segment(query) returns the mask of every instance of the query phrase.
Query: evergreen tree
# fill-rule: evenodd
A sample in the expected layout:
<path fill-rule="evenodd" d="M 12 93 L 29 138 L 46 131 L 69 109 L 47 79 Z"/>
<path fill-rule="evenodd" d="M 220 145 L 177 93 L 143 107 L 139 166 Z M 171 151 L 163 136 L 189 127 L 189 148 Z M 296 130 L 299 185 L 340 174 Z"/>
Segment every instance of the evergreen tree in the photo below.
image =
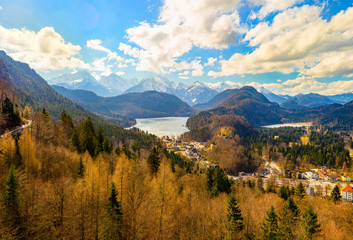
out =
<path fill-rule="evenodd" d="M 300 182 L 297 187 L 296 190 L 296 194 L 301 200 L 305 195 L 305 189 L 302 183 Z"/>
<path fill-rule="evenodd" d="M 96 151 L 95 136 L 95 131 L 93 123 L 90 117 L 89 116 L 83 124 L 83 135 L 82 146 L 81 146 L 83 151 L 87 151 L 86 150 L 90 153 L 91 156 L 95 156 Z"/>
<path fill-rule="evenodd" d="M 223 192 L 228 193 L 230 193 L 231 189 L 231 183 L 227 176 L 221 168 L 217 167 L 213 169 L 215 170 L 210 170 L 210 175 L 209 173 L 208 178 L 211 177 L 211 179 L 208 179 L 208 186 L 212 196 L 214 197 L 219 195 L 218 194 Z"/>
<path fill-rule="evenodd" d="M 157 151 L 156 147 L 154 147 L 151 152 L 147 160 L 147 164 L 148 164 L 151 176 L 155 176 L 157 174 L 159 166 L 161 161 L 158 155 L 159 155 L 158 151 Z"/>
<path fill-rule="evenodd" d="M 63 140 L 65 141 L 70 138 L 73 132 L 74 126 L 71 116 L 64 110 L 61 113 L 59 124 L 59 127 L 61 131 L 62 131 L 64 135 L 64 139 Z"/>
<path fill-rule="evenodd" d="M 110 139 L 107 137 L 105 137 L 102 145 L 103 149 L 103 151 L 110 154 L 112 150 L 112 145 Z"/>
<path fill-rule="evenodd" d="M 265 240 L 273 240 L 280 239 L 280 233 L 278 223 L 278 218 L 277 214 L 276 214 L 273 206 L 272 205 L 270 209 L 266 214 L 265 220 L 262 222 L 262 226 L 261 226 L 263 233 L 262 239 Z"/>
<path fill-rule="evenodd" d="M 84 177 L 85 169 L 85 168 L 82 157 L 80 157 L 79 162 L 77 166 L 76 173 L 76 177 L 78 178 L 82 178 Z"/>
<path fill-rule="evenodd" d="M 281 236 L 285 239 L 291 240 L 292 239 L 296 239 L 296 234 L 297 224 L 300 212 L 298 207 L 292 198 L 288 198 L 288 199 L 283 206 L 281 211 L 280 214 L 280 228 Z"/>
<path fill-rule="evenodd" d="M 5 182 L 5 191 L 1 199 L 5 208 L 6 213 L 3 219 L 3 223 L 7 228 L 10 234 L 19 238 L 23 230 L 21 227 L 21 215 L 19 201 L 19 182 L 17 174 L 14 165 L 11 165 L 7 179 Z"/>
<path fill-rule="evenodd" d="M 100 126 L 97 130 L 96 135 L 96 154 L 99 155 L 97 154 L 103 151 L 103 143 L 105 139 L 105 137 L 103 129 Z"/>
<path fill-rule="evenodd" d="M 10 114 L 10 115 L 14 114 L 14 108 L 13 104 L 9 98 L 7 97 L 6 97 L 3 102 L 2 105 L 2 114 Z"/>
<path fill-rule="evenodd" d="M 236 239 L 239 237 L 239 233 L 244 229 L 243 218 L 235 197 L 233 194 L 230 194 L 228 198 L 227 218 L 227 223 L 226 227 L 228 231 L 227 239 Z"/>
<path fill-rule="evenodd" d="M 288 188 L 283 185 L 282 185 L 279 190 L 278 195 L 279 197 L 285 200 L 287 200 L 289 196 Z"/>
<path fill-rule="evenodd" d="M 340 201 L 341 197 L 341 194 L 338 186 L 336 184 L 331 193 L 331 197 L 335 204 L 336 204 Z"/>
<path fill-rule="evenodd" d="M 312 240 L 315 235 L 316 234 L 321 231 L 320 228 L 320 224 L 319 224 L 317 219 L 317 215 L 313 210 L 311 206 L 310 206 L 304 211 L 302 224 L 304 232 L 303 235 L 304 239 L 308 239 Z"/>
<path fill-rule="evenodd" d="M 73 132 L 71 136 L 70 143 L 73 149 L 74 149 L 80 153 L 82 152 L 81 144 L 79 135 L 78 130 L 79 129 L 75 128 L 74 127 Z"/>
<path fill-rule="evenodd" d="M 117 153 L 118 157 L 120 155 L 122 151 L 119 146 L 117 146 L 114 151 L 116 155 Z"/>
<path fill-rule="evenodd" d="M 22 163 L 22 156 L 20 151 L 19 142 L 19 136 L 17 133 L 14 137 L 15 143 L 15 153 L 13 161 L 13 164 L 17 167 L 21 165 Z"/>
<path fill-rule="evenodd" d="M 121 204 L 118 200 L 118 192 L 113 182 L 112 184 L 108 201 L 107 208 L 106 224 L 106 228 L 104 232 L 104 239 L 120 239 L 121 237 L 121 227 L 123 214 L 122 211 Z"/>
<path fill-rule="evenodd" d="M 42 114 L 46 116 L 50 116 L 49 115 L 44 107 L 42 110 Z"/>

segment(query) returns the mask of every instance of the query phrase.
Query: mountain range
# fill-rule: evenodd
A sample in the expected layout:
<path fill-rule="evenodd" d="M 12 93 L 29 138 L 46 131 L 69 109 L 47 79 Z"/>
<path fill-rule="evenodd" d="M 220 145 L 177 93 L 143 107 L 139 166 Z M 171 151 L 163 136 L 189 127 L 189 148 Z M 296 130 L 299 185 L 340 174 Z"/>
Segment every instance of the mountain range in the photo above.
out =
<path fill-rule="evenodd" d="M 115 97 L 101 97 L 92 92 L 84 90 L 72 90 L 59 86 L 51 86 L 59 93 L 75 102 L 80 104 L 89 110 L 96 113 L 105 115 L 110 114 L 117 114 L 137 118 L 167 117 L 174 116 L 184 117 L 193 115 L 195 112 L 189 105 L 173 95 L 155 91 L 147 91 L 140 93 L 136 92 L 123 94 Z"/>
<path fill-rule="evenodd" d="M 236 116 L 243 116 L 254 127 L 275 123 L 301 121 L 312 121 L 328 125 L 336 129 L 349 129 L 353 127 L 351 123 L 353 116 L 352 109 L 353 103 L 345 103 L 353 98 L 351 93 L 332 96 L 324 96 L 317 94 L 300 94 L 293 97 L 276 95 L 265 89 L 256 89 L 248 86 L 237 89 L 227 89 L 220 93 L 213 89 L 231 88 L 236 86 L 228 83 L 212 85 L 196 82 L 190 86 L 175 84 L 167 78 L 159 76 L 145 79 L 129 89 L 129 84 L 123 85 L 126 93 L 113 97 L 102 97 L 90 91 L 77 89 L 71 90 L 61 86 L 53 86 L 55 90 L 31 68 L 26 64 L 12 60 L 5 52 L 0 51 L 0 75 L 1 83 L 6 85 L 5 89 L 11 89 L 19 99 L 17 102 L 21 108 L 29 104 L 36 112 L 41 111 L 44 106 L 54 118 L 58 119 L 61 111 L 65 109 L 69 113 L 76 119 L 90 116 L 95 119 L 100 118 L 87 109 L 109 118 L 120 118 L 120 125 L 132 123 L 132 119 L 122 117 L 118 114 L 134 117 L 191 116 L 198 111 L 202 111 L 189 119 L 188 124 L 197 122 L 206 116 L 221 116 L 225 115 Z M 71 75 L 70 81 L 75 83 L 65 85 L 72 87 L 82 86 L 95 88 L 97 81 L 86 72 L 79 72 Z M 188 97 L 189 101 L 195 96 L 199 99 L 205 96 L 204 103 L 195 105 L 195 110 L 180 98 L 177 97 L 178 91 L 191 93 L 183 95 L 184 99 Z M 121 81 L 122 85 L 124 81 L 121 77 L 112 75 L 101 80 L 107 86 L 115 81 Z M 160 92 L 152 90 L 158 85 Z M 59 78 L 51 82 L 62 82 Z M 149 87 L 152 91 L 142 91 Z M 174 92 L 174 94 L 164 93 L 168 91 Z M 280 104 L 271 101 L 278 101 Z"/>

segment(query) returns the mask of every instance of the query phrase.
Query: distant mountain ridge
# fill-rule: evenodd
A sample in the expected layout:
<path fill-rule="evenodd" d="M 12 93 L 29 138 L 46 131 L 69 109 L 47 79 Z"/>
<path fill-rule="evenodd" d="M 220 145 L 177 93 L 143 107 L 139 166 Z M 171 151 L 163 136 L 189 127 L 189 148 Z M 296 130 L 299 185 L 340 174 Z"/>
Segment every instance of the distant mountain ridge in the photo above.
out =
<path fill-rule="evenodd" d="M 53 88 L 61 94 L 80 104 L 91 111 L 102 114 L 117 114 L 137 118 L 143 118 L 180 116 L 184 117 L 193 115 L 195 112 L 189 105 L 173 95 L 154 91 L 148 91 L 140 93 L 129 93 L 113 97 L 106 98 L 98 96 L 92 92 L 83 90 L 71 90 L 63 88 L 64 87 L 54 85 Z"/>
<path fill-rule="evenodd" d="M 78 89 L 91 91 L 102 97 L 108 97 L 117 96 L 126 93 L 153 91 L 168 93 L 176 96 L 187 103 L 191 106 L 195 106 L 196 109 L 200 109 L 200 104 L 202 110 L 207 109 L 207 103 L 218 94 L 230 89 L 240 89 L 243 84 L 229 81 L 210 83 L 205 83 L 197 81 L 189 85 L 181 83 L 175 83 L 168 78 L 160 75 L 147 77 L 139 81 L 136 79 L 126 79 L 113 73 L 108 76 L 104 76 L 98 81 L 90 74 L 86 71 L 83 71 L 74 73 L 62 75 L 56 78 L 48 79 L 48 82 L 52 85 L 62 86 L 68 89 L 74 90 Z M 353 93 L 349 93 L 330 96 L 325 96 L 317 94 L 300 94 L 292 96 L 276 94 L 263 87 L 256 87 L 256 89 L 266 97 L 270 102 L 274 102 L 279 104 L 283 104 L 283 108 L 290 109 L 299 109 L 306 107 L 320 106 L 325 104 L 340 103 L 346 103 L 353 100 Z"/>

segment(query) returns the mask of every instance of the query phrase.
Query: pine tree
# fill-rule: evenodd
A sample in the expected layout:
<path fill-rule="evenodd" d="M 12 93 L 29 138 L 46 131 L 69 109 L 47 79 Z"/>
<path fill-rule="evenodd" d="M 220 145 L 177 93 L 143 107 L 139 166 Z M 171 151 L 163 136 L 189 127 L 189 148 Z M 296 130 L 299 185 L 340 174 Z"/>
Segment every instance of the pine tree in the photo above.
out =
<path fill-rule="evenodd" d="M 222 168 L 216 167 L 212 176 L 213 184 L 211 188 L 211 194 L 213 197 L 218 196 L 218 194 L 223 192 L 228 193 L 230 193 L 231 189 L 231 183 L 227 176 L 224 172 Z"/>
<path fill-rule="evenodd" d="M 263 220 L 262 225 L 261 227 L 263 232 L 263 236 L 262 239 L 265 240 L 273 240 L 280 239 L 280 233 L 278 225 L 278 218 L 277 214 L 276 214 L 273 206 L 271 206 L 270 210 L 266 213 L 266 217 L 264 221 Z"/>
<path fill-rule="evenodd" d="M 103 143 L 105 139 L 105 137 L 103 129 L 100 127 L 99 127 L 96 132 L 96 154 L 99 155 L 97 154 L 103 151 Z"/>
<path fill-rule="evenodd" d="M 288 240 L 292 239 L 296 239 L 296 233 L 295 235 L 298 220 L 300 212 L 298 207 L 292 198 L 288 198 L 288 199 L 283 206 L 281 211 L 280 214 L 280 225 L 279 223 L 281 235 L 284 239 L 288 239 Z"/>
<path fill-rule="evenodd" d="M 104 239 L 120 239 L 121 235 L 121 227 L 123 214 L 122 211 L 121 204 L 118 200 L 118 192 L 113 182 L 112 184 L 110 192 L 110 193 L 106 210 L 107 210 L 106 222 L 106 226 L 104 234 Z"/>
<path fill-rule="evenodd" d="M 160 166 L 160 159 L 158 155 L 159 155 L 158 151 L 157 151 L 156 147 L 154 147 L 151 152 L 147 160 L 147 164 L 148 164 L 151 176 L 155 176 L 157 174 L 159 166 Z"/>
<path fill-rule="evenodd" d="M 331 197 L 335 204 L 336 204 L 340 201 L 341 197 L 340 191 L 338 186 L 336 184 L 331 193 Z"/>
<path fill-rule="evenodd" d="M 321 231 L 320 228 L 320 224 L 319 224 L 317 219 L 317 215 L 313 210 L 311 206 L 310 206 L 304 211 L 302 224 L 304 232 L 303 236 L 305 238 L 303 239 L 308 239 L 312 240 L 315 235 L 316 234 Z"/>
<path fill-rule="evenodd" d="M 83 151 L 87 151 L 86 150 L 90 153 L 91 156 L 95 156 L 96 151 L 95 136 L 95 131 L 93 123 L 90 117 L 89 116 L 83 124 L 83 135 L 82 146 L 81 146 Z"/>
<path fill-rule="evenodd" d="M 79 162 L 77 166 L 76 175 L 77 178 L 82 178 L 84 177 L 85 169 L 85 168 L 82 157 L 80 157 Z"/>
<path fill-rule="evenodd" d="M 226 227 L 228 231 L 227 239 L 236 239 L 239 237 L 239 233 L 244 229 L 243 216 L 242 218 L 241 212 L 238 205 L 237 206 L 237 201 L 234 195 L 230 194 L 228 198 L 227 218 L 227 223 Z"/>
<path fill-rule="evenodd" d="M 3 102 L 2 105 L 2 113 L 5 114 L 14 114 L 14 108 L 13 104 L 9 98 L 7 97 L 6 97 Z"/>
<path fill-rule="evenodd" d="M 21 231 L 24 229 L 21 229 L 21 216 L 19 202 L 19 182 L 17 174 L 14 165 L 11 165 L 7 179 L 5 182 L 5 191 L 1 199 L 5 208 L 6 213 L 4 216 L 3 223 L 7 228 L 10 234 L 17 236 L 21 235 Z"/>
<path fill-rule="evenodd" d="M 78 130 L 79 129 L 75 128 L 74 127 L 73 132 L 71 136 L 70 142 L 71 148 L 72 148 L 78 152 L 81 153 L 82 151 L 81 144 L 79 136 Z"/>
<path fill-rule="evenodd" d="M 279 197 L 285 200 L 287 200 L 289 196 L 289 193 L 287 187 L 286 187 L 283 185 L 282 185 L 279 190 L 278 195 Z"/>
<path fill-rule="evenodd" d="M 297 187 L 296 190 L 296 194 L 301 200 L 305 195 L 305 189 L 302 183 L 300 182 Z"/>
<path fill-rule="evenodd" d="M 13 165 L 14 163 L 16 167 L 20 166 L 22 163 L 22 156 L 20 151 L 19 140 L 19 136 L 17 133 L 14 137 L 15 143 L 15 153 L 13 161 Z"/>
<path fill-rule="evenodd" d="M 112 150 L 112 145 L 110 139 L 107 137 L 105 137 L 102 145 L 103 149 L 103 151 L 110 154 Z"/>

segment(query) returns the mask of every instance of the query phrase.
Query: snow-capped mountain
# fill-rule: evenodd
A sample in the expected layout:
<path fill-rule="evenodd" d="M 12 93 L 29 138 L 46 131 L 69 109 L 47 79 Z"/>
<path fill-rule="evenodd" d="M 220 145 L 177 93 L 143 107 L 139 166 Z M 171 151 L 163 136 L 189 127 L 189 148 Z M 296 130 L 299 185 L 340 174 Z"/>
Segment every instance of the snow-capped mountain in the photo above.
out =
<path fill-rule="evenodd" d="M 144 79 L 139 83 L 137 85 L 130 88 L 125 91 L 125 93 L 140 92 L 150 91 L 154 91 L 163 92 L 176 95 L 176 90 L 175 90 L 177 86 L 174 82 L 167 78 L 163 76 L 155 76 L 153 77 L 149 77 Z"/>
<path fill-rule="evenodd" d="M 259 87 L 261 88 L 256 89 L 261 93 L 271 102 L 275 102 L 279 104 L 280 104 L 286 101 L 287 99 L 288 101 L 288 96 L 280 96 L 273 93 L 267 89 L 263 87 Z"/>
<path fill-rule="evenodd" d="M 205 83 L 205 85 L 214 90 L 218 92 L 222 92 L 228 89 L 237 89 L 242 87 L 242 85 L 241 84 L 229 81 L 224 81 L 226 82 L 209 83 Z"/>
<path fill-rule="evenodd" d="M 99 83 L 91 74 L 86 71 L 81 71 L 71 74 L 63 74 L 55 78 L 49 79 L 47 80 L 50 85 L 56 85 L 64 87 L 72 90 L 79 89 L 84 90 L 91 91 L 95 93 L 99 96 L 108 97 L 116 95 L 110 90 L 106 87 Z"/>
<path fill-rule="evenodd" d="M 210 88 L 204 84 L 197 81 L 188 87 L 184 89 L 182 89 L 177 92 L 177 96 L 190 105 L 195 105 L 201 103 L 207 102 L 208 101 L 216 95 L 218 94 L 218 92 Z"/>
<path fill-rule="evenodd" d="M 116 74 L 113 73 L 108 76 L 102 76 L 99 82 L 101 84 L 107 88 L 115 94 L 115 96 L 119 95 L 126 91 L 128 89 L 138 84 L 139 82 L 136 78 L 132 79 L 125 79 L 120 76 Z"/>

